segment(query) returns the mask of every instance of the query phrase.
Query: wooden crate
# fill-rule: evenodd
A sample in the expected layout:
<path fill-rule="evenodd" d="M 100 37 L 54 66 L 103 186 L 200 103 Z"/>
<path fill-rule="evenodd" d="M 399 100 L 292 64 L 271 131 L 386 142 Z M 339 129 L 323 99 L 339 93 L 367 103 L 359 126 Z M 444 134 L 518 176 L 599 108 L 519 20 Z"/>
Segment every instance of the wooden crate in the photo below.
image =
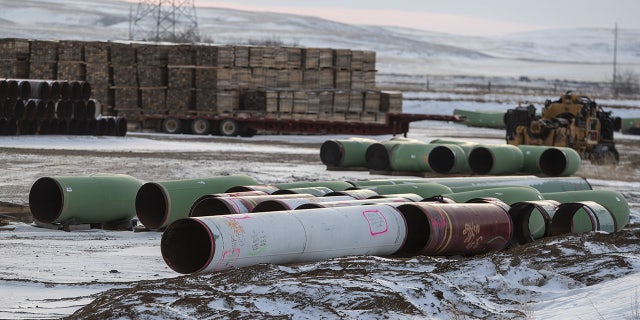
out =
<path fill-rule="evenodd" d="M 303 49 L 302 50 L 302 64 L 303 68 L 308 69 L 319 69 L 320 49 L 318 48 L 305 48 Z"/>
<path fill-rule="evenodd" d="M 334 92 L 333 111 L 335 113 L 343 113 L 347 111 L 349 107 L 350 93 L 349 91 L 343 90 L 338 90 Z"/>
<path fill-rule="evenodd" d="M 86 81 L 93 85 L 101 85 L 108 86 L 110 82 L 110 73 L 108 64 L 105 62 L 101 63 L 85 63 L 86 75 Z"/>
<path fill-rule="evenodd" d="M 333 57 L 334 52 L 333 49 L 327 48 L 321 48 L 323 49 L 319 49 L 319 68 L 331 68 L 333 67 L 334 59 L 334 55 Z"/>
<path fill-rule="evenodd" d="M 211 89 L 197 89 L 196 92 L 196 109 L 197 111 L 217 113 L 218 112 L 217 105 L 217 98 L 216 91 Z"/>
<path fill-rule="evenodd" d="M 103 109 L 105 108 L 105 104 L 107 104 L 109 100 L 110 89 L 109 88 L 108 84 L 102 85 L 97 85 L 92 83 L 92 91 L 91 95 L 92 99 L 94 99 L 102 103 L 103 105 Z"/>
<path fill-rule="evenodd" d="M 97 64 L 107 64 L 109 60 L 109 43 L 101 41 L 92 41 L 84 43 L 84 61 L 88 63 Z"/>
<path fill-rule="evenodd" d="M 298 69 L 302 68 L 302 48 L 289 47 L 287 49 L 286 47 L 288 62 L 288 68 L 293 69 Z"/>
<path fill-rule="evenodd" d="M 351 91 L 349 97 L 349 106 L 347 111 L 350 113 L 353 112 L 362 112 L 364 109 L 364 96 L 363 92 L 359 91 Z"/>
<path fill-rule="evenodd" d="M 364 72 L 361 70 L 352 70 L 351 73 L 351 89 L 358 90 L 364 90 L 368 88 L 365 85 L 364 76 Z"/>
<path fill-rule="evenodd" d="M 28 78 L 35 79 L 56 79 L 57 75 L 57 62 L 33 60 L 31 60 L 29 64 L 29 74 Z"/>
<path fill-rule="evenodd" d="M 252 84 L 252 73 L 250 68 L 246 67 L 236 67 L 231 70 L 233 75 L 232 86 L 233 88 L 244 89 L 251 88 Z"/>
<path fill-rule="evenodd" d="M 166 110 L 166 90 L 157 88 L 140 88 L 140 105 L 143 110 Z"/>
<path fill-rule="evenodd" d="M 204 67 L 197 67 L 195 70 L 195 87 L 200 88 L 217 89 L 222 90 L 231 89 L 232 82 L 233 78 L 232 69 L 226 68 Z"/>
<path fill-rule="evenodd" d="M 58 60 L 58 41 L 34 40 L 30 41 L 30 52 L 29 57 L 31 61 L 54 62 Z"/>
<path fill-rule="evenodd" d="M 196 61 L 196 65 L 200 66 L 215 67 L 222 67 L 229 68 L 233 66 L 234 62 L 234 46 L 220 46 L 204 45 L 200 45 L 195 48 Z"/>
<path fill-rule="evenodd" d="M 256 46 L 257 47 L 250 47 L 249 50 L 249 66 L 255 68 L 261 67 L 264 68 L 263 59 L 265 48 Z"/>
<path fill-rule="evenodd" d="M 377 70 L 376 69 L 375 67 L 376 63 L 376 52 L 374 51 L 363 51 L 363 65 L 362 70 L 367 71 Z"/>
<path fill-rule="evenodd" d="M 278 112 L 283 113 L 289 113 L 293 112 L 293 105 L 294 97 L 293 91 L 278 91 Z"/>
<path fill-rule="evenodd" d="M 166 67 L 156 66 L 138 65 L 136 69 L 139 87 L 156 87 L 167 86 L 168 78 L 168 71 Z"/>
<path fill-rule="evenodd" d="M 4 59 L 13 60 L 13 59 L 26 60 L 29 58 L 30 50 L 30 43 L 27 39 L 7 38 L 2 38 L 0 41 L 0 59 Z"/>
<path fill-rule="evenodd" d="M 289 68 L 289 64 L 288 49 L 289 48 L 278 47 L 274 48 L 274 54 L 275 68 L 281 69 L 285 69 Z"/>
<path fill-rule="evenodd" d="M 320 104 L 320 100 L 318 92 L 314 91 L 308 91 L 307 94 L 307 111 L 305 112 L 312 114 L 317 114 L 321 112 Z"/>
<path fill-rule="evenodd" d="M 249 67 L 249 58 L 250 54 L 249 47 L 245 46 L 235 46 L 234 49 L 235 55 L 234 66 L 239 67 Z"/>
<path fill-rule="evenodd" d="M 323 69 L 319 70 L 319 78 L 318 87 L 322 89 L 331 89 L 335 88 L 334 77 L 334 71 L 333 69 L 325 68 L 327 69 Z"/>
<path fill-rule="evenodd" d="M 373 90 L 369 90 L 364 93 L 364 111 L 367 112 L 372 113 L 376 113 L 380 111 L 380 104 L 381 96 L 380 91 Z"/>
<path fill-rule="evenodd" d="M 290 78 L 290 70 L 286 69 L 278 69 L 277 72 L 277 78 L 276 87 L 279 88 L 290 88 L 291 83 Z"/>
<path fill-rule="evenodd" d="M 265 88 L 265 69 L 260 67 L 256 67 L 258 68 L 251 68 L 251 85 L 256 89 L 261 89 Z"/>
<path fill-rule="evenodd" d="M 196 64 L 196 57 L 195 50 L 193 46 L 188 44 L 183 44 L 179 45 L 174 45 L 168 46 L 168 60 L 167 64 L 171 66 L 192 66 Z"/>
<path fill-rule="evenodd" d="M 84 61 L 84 41 L 64 40 L 59 42 L 58 49 L 58 61 L 70 61 L 75 62 Z"/>
<path fill-rule="evenodd" d="M 294 91 L 293 94 L 293 113 L 304 113 L 308 112 L 308 96 L 306 91 Z"/>
<path fill-rule="evenodd" d="M 196 91 L 191 88 L 185 88 L 169 87 L 166 92 L 166 107 L 168 110 L 181 111 L 196 110 Z"/>
<path fill-rule="evenodd" d="M 322 91 L 318 93 L 319 105 L 320 112 L 325 113 L 332 113 L 333 109 L 333 107 L 334 95 L 332 91 Z"/>
<path fill-rule="evenodd" d="M 122 87 L 118 88 L 114 88 L 113 93 L 114 97 L 113 106 L 116 110 L 121 109 L 135 109 L 140 107 L 139 103 L 138 88 L 136 87 Z"/>
<path fill-rule="evenodd" d="M 334 87 L 337 89 L 350 89 L 351 87 L 351 71 L 349 70 L 338 69 L 334 70 Z"/>
<path fill-rule="evenodd" d="M 374 70 L 370 70 L 372 71 L 365 71 L 363 72 L 364 80 L 364 84 L 365 88 L 369 89 L 373 89 L 376 88 L 376 71 Z"/>
<path fill-rule="evenodd" d="M 319 74 L 320 76 L 319 70 L 315 69 L 304 69 L 303 72 L 303 85 L 302 87 L 306 89 L 317 89 L 319 86 L 320 81 L 319 80 Z"/>
<path fill-rule="evenodd" d="M 351 59 L 352 55 L 351 50 L 347 49 L 335 49 L 334 52 L 334 60 L 333 64 L 336 69 L 340 69 L 347 70 L 351 69 Z"/>
<path fill-rule="evenodd" d="M 169 88 L 185 89 L 195 88 L 195 67 L 185 66 L 170 66 L 166 69 L 168 70 L 167 80 L 167 84 Z"/>
<path fill-rule="evenodd" d="M 274 90 L 252 90 L 241 92 L 240 97 L 240 101 L 239 110 L 247 110 L 262 111 L 270 113 L 278 112 L 278 92 Z"/>
<path fill-rule="evenodd" d="M 84 63 L 77 61 L 58 61 L 57 68 L 57 79 L 66 80 L 86 80 L 86 67 Z"/>
<path fill-rule="evenodd" d="M 266 68 L 276 68 L 275 54 L 276 48 L 274 47 L 264 47 L 263 49 L 262 66 Z"/>
<path fill-rule="evenodd" d="M 402 112 L 402 92 L 395 92 L 381 91 L 380 110 L 382 112 L 388 112 L 397 113 Z"/>
<path fill-rule="evenodd" d="M 111 42 L 109 44 L 109 62 L 113 65 L 128 66 L 133 66 L 136 62 L 136 52 L 134 47 L 127 43 Z"/>
<path fill-rule="evenodd" d="M 289 78 L 289 85 L 288 87 L 292 89 L 302 89 L 304 84 L 303 79 L 303 70 L 301 69 L 290 69 L 288 70 Z"/>
<path fill-rule="evenodd" d="M 29 78 L 29 62 L 24 60 L 12 60 L 6 59 L 8 60 L 0 60 L 0 78 L 13 78 L 24 79 Z"/>
<path fill-rule="evenodd" d="M 222 113 L 227 112 L 233 112 L 239 109 L 239 91 L 235 90 L 227 90 L 223 91 L 216 91 L 216 107 L 217 111 Z"/>
<path fill-rule="evenodd" d="M 352 53 L 351 61 L 351 65 L 350 69 L 355 70 L 363 70 L 364 64 L 364 52 L 360 50 L 353 50 Z"/>
<path fill-rule="evenodd" d="M 132 45 L 135 49 L 136 55 L 136 62 L 139 67 L 141 65 L 146 66 L 165 66 L 168 64 L 168 60 L 169 46 L 146 43 L 136 43 Z"/>
<path fill-rule="evenodd" d="M 114 86 L 119 87 L 138 87 L 137 74 L 136 67 L 133 65 L 112 65 L 110 69 L 111 71 L 111 82 Z"/>
<path fill-rule="evenodd" d="M 278 86 L 278 71 L 280 70 L 267 68 L 266 70 L 265 68 L 265 88 L 277 88 Z"/>

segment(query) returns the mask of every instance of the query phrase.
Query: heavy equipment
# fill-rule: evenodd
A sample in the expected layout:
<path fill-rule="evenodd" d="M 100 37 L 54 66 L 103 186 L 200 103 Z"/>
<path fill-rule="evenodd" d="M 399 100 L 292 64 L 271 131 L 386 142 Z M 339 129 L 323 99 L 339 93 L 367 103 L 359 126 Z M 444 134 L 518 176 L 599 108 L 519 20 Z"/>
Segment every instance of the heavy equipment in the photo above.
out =
<path fill-rule="evenodd" d="M 539 145 L 565 147 L 570 147 L 577 151 L 583 159 L 587 159 L 596 164 L 604 164 L 617 163 L 619 159 L 619 154 L 615 147 L 614 132 L 620 130 L 621 124 L 620 118 L 611 117 L 611 112 L 605 112 L 601 106 L 588 97 L 576 94 L 571 91 L 568 91 L 555 101 L 547 100 L 540 115 L 536 114 L 536 109 L 534 105 L 522 106 L 507 110 L 504 116 L 504 120 L 506 127 L 506 140 L 508 144 L 517 145 Z"/>

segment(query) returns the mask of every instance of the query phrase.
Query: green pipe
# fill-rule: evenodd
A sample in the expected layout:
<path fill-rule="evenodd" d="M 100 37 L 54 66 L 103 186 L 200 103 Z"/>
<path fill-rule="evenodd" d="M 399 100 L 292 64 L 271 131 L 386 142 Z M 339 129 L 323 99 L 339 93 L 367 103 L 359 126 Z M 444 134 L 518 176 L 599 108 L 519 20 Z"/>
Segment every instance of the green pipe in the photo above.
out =
<path fill-rule="evenodd" d="M 501 129 L 505 129 L 504 118 L 505 111 L 473 111 L 457 109 L 454 109 L 453 115 L 458 115 L 465 116 L 466 118 L 463 123 L 469 126 L 476 127 L 480 127 Z"/>
<path fill-rule="evenodd" d="M 365 156 L 368 147 L 377 142 L 376 140 L 363 138 L 351 138 L 347 139 L 339 139 L 327 140 L 321 145 L 320 152 L 320 156 L 322 163 L 329 167 L 362 167 L 366 168 L 367 164 Z"/>
<path fill-rule="evenodd" d="M 551 236 L 559 235 L 569 233 L 579 233 L 591 231 L 601 231 L 609 233 L 616 231 L 617 227 L 616 220 L 610 211 L 596 202 L 590 201 L 583 201 L 572 203 L 563 203 L 559 205 L 552 219 L 551 226 Z M 588 220 L 583 222 L 587 225 L 577 228 L 576 215 L 586 215 Z M 579 230 L 586 227 L 586 230 Z"/>
<path fill-rule="evenodd" d="M 533 188 L 524 186 L 518 187 L 494 188 L 488 189 L 447 194 L 441 195 L 445 198 L 450 199 L 458 203 L 466 202 L 478 198 L 495 198 L 500 200 L 509 205 L 519 202 L 528 201 L 541 200 L 544 198 L 539 191 Z"/>
<path fill-rule="evenodd" d="M 579 177 L 571 177 L 561 178 L 555 177 L 541 178 L 534 176 L 497 176 L 495 177 L 464 177 L 442 178 L 434 178 L 424 179 L 425 182 L 435 182 L 452 188 L 454 192 L 477 190 L 476 187 L 480 189 L 490 187 L 521 186 L 527 186 L 532 187 L 543 193 L 548 192 L 576 191 L 585 190 L 591 190 L 591 186 L 586 179 Z M 460 190 L 460 188 L 468 188 L 465 190 Z"/>
<path fill-rule="evenodd" d="M 468 155 L 468 161 L 471 171 L 476 174 L 487 175 L 513 174 L 519 172 L 523 166 L 524 156 L 521 150 L 515 146 L 506 144 L 504 145 L 479 145 L 473 148 Z"/>
<path fill-rule="evenodd" d="M 425 145 L 427 143 L 413 139 L 395 137 L 395 138 L 377 143 L 373 144 L 367 148 L 365 155 L 368 169 L 380 171 L 383 170 L 387 171 L 391 170 L 390 150 L 395 146 L 401 144 L 418 144 Z"/>
<path fill-rule="evenodd" d="M 443 174 L 458 173 L 463 173 L 467 174 L 471 172 L 467 160 L 468 149 L 472 147 L 471 145 L 441 144 L 437 144 L 431 151 L 428 155 L 428 162 L 432 171 Z"/>
<path fill-rule="evenodd" d="M 102 223 L 113 222 L 132 218 L 136 215 L 135 204 L 135 194 L 142 184 L 139 180 L 128 175 L 120 174 L 97 174 L 90 176 L 66 177 L 44 177 L 37 180 L 30 189 L 29 198 L 29 206 L 34 220 L 45 223 Z"/>
<path fill-rule="evenodd" d="M 351 186 L 359 188 L 364 187 L 380 186 L 387 185 L 392 185 L 413 184 L 427 182 L 427 180 L 423 178 L 410 178 L 406 179 L 381 179 L 363 180 L 347 181 Z"/>
<path fill-rule="evenodd" d="M 234 186 L 251 185 L 256 185 L 257 181 L 250 177 L 245 175 L 231 175 L 201 179 L 178 180 L 146 183 L 140 187 L 135 198 L 135 208 L 140 222 L 148 228 L 154 230 L 158 230 L 167 226 L 172 222 L 179 219 L 188 217 L 189 211 L 196 200 L 205 195 L 218 193 L 222 193 Z"/>
<path fill-rule="evenodd" d="M 615 219 L 616 225 L 616 231 L 620 231 L 629 223 L 630 211 L 628 203 L 624 196 L 619 192 L 611 190 L 588 190 L 586 191 L 558 192 L 552 193 L 543 193 L 542 196 L 546 199 L 555 200 L 561 203 L 571 203 L 585 201 L 593 201 L 604 207 L 611 212 Z M 591 224 L 588 220 L 588 216 L 584 211 L 576 215 L 573 222 L 580 221 L 585 222 L 575 226 L 576 232 L 583 232 L 591 230 Z"/>
<path fill-rule="evenodd" d="M 452 193 L 452 190 L 450 188 L 440 184 L 434 183 L 418 183 L 414 184 L 406 184 L 390 185 L 370 186 L 365 188 L 371 189 L 381 195 L 387 195 L 400 194 L 411 193 L 419 195 L 423 198 L 427 198 L 444 194 Z"/>
<path fill-rule="evenodd" d="M 398 144 L 392 147 L 389 153 L 390 168 L 395 171 L 416 172 L 428 172 L 432 170 L 429 164 L 429 155 L 433 149 L 439 145 L 425 144 L 420 143 L 418 144 Z"/>
<path fill-rule="evenodd" d="M 536 174 L 541 173 L 550 176 L 569 176 L 573 174 L 579 169 L 581 162 L 580 156 L 573 148 L 525 145 L 517 146 L 522 152 L 524 156 L 524 160 L 521 172 Z"/>
<path fill-rule="evenodd" d="M 333 191 L 343 191 L 348 189 L 352 187 L 353 185 L 347 182 L 343 181 L 298 181 L 300 182 L 295 182 L 274 184 L 277 188 L 282 189 L 306 188 L 321 187 L 329 188 Z"/>
<path fill-rule="evenodd" d="M 524 244 L 551 235 L 551 225 L 552 219 L 560 203 L 554 200 L 537 200 L 535 201 L 526 201 L 513 204 L 509 210 L 509 214 L 513 224 L 513 231 L 512 242 L 518 244 Z"/>

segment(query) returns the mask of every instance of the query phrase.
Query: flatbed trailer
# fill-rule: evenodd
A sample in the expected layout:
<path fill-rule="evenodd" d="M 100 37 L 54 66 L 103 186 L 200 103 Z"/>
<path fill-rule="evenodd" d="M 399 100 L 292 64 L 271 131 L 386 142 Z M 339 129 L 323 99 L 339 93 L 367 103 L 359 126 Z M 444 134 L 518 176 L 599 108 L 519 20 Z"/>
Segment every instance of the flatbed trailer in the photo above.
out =
<path fill-rule="evenodd" d="M 364 135 L 378 135 L 389 134 L 406 136 L 411 122 L 427 120 L 458 122 L 464 121 L 464 117 L 456 115 L 412 114 L 404 113 L 384 113 L 385 121 L 337 120 L 323 120 L 299 118 L 284 118 L 280 116 L 267 114 L 259 112 L 244 111 L 235 113 L 217 114 L 180 115 L 146 114 L 139 116 L 145 128 L 154 128 L 158 131 L 173 134 L 184 133 L 204 135 L 210 134 L 214 135 L 251 137 L 259 131 L 278 133 L 305 134 L 341 134 Z"/>

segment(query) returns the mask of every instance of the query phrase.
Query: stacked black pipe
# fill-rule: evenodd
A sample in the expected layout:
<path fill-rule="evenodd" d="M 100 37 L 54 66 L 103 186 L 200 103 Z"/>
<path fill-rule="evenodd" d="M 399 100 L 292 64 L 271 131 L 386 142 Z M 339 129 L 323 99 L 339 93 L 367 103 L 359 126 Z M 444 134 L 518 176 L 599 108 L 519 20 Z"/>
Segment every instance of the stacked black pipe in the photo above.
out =
<path fill-rule="evenodd" d="M 102 117 L 97 107 L 97 101 L 91 98 L 91 85 L 85 81 L 45 80 L 0 79 L 0 135 L 46 135 L 50 134 L 67 135 L 100 135 L 123 136 L 127 133 L 127 123 L 124 117 Z"/>

